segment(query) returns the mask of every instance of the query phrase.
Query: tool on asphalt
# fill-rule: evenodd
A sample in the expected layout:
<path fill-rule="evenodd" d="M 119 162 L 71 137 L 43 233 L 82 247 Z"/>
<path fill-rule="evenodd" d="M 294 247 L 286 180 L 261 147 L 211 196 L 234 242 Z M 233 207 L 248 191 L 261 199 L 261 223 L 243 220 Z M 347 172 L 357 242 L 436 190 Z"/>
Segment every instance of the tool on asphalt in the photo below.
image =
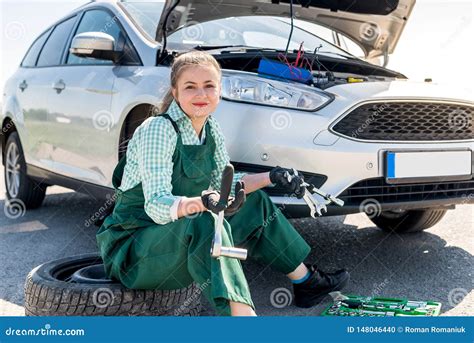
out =
<path fill-rule="evenodd" d="M 224 218 L 224 209 L 218 213 L 218 217 L 215 223 L 215 233 L 211 248 L 211 257 L 218 258 L 222 256 L 226 257 L 235 258 L 241 260 L 246 260 L 247 256 L 247 250 L 239 248 L 222 246 L 222 234 Z M 233 181 L 234 169 L 232 165 L 227 165 L 224 169 L 222 177 L 221 184 L 219 203 L 227 205 L 229 196 L 231 192 L 232 182 Z"/>
<path fill-rule="evenodd" d="M 344 201 L 336 197 L 326 193 L 317 188 L 313 185 L 306 182 L 302 182 L 300 186 L 305 187 L 305 193 L 303 198 L 309 207 L 313 218 L 316 218 L 316 212 L 320 217 L 323 211 L 327 212 L 327 205 L 331 203 L 335 203 L 337 205 L 342 207 L 344 205 Z M 293 168 L 292 167 L 293 175 L 287 172 L 286 171 L 285 176 L 290 184 L 292 179 L 298 175 L 298 171 Z M 313 194 L 316 194 L 327 200 L 323 203 L 319 202 L 314 198 Z"/>
<path fill-rule="evenodd" d="M 412 301 L 405 299 L 378 297 L 367 297 L 351 295 L 344 295 L 339 292 L 332 292 L 330 294 L 334 301 L 332 304 L 323 311 L 322 316 L 367 316 L 374 317 L 397 316 L 438 316 L 441 308 L 441 303 L 432 301 Z"/>

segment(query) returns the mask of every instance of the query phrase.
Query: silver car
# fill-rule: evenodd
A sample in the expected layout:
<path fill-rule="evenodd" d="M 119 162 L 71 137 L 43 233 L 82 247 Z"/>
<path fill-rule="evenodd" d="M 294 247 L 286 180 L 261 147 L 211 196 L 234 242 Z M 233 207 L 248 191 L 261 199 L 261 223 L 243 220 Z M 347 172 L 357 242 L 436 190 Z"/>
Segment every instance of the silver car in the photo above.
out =
<path fill-rule="evenodd" d="M 473 161 L 474 135 L 473 102 L 451 88 L 444 88 L 429 82 L 411 82 L 402 74 L 371 62 L 379 59 L 384 66 L 388 55 L 393 52 L 414 5 L 414 0 L 355 1 L 341 0 L 326 8 L 321 1 L 306 1 L 304 8 L 299 2 L 266 0 L 254 1 L 215 0 L 153 1 L 91 2 L 79 8 L 48 28 L 34 41 L 17 70 L 4 86 L 1 145 L 8 202 L 19 201 L 27 208 L 40 207 L 48 185 L 59 185 L 102 198 L 113 193 L 112 173 L 136 127 L 156 110 L 169 86 L 169 67 L 176 53 L 192 49 L 204 50 L 214 55 L 223 68 L 222 99 L 215 114 L 223 129 L 229 154 L 236 169 L 250 173 L 267 171 L 277 165 L 294 168 L 303 173 L 306 181 L 344 201 L 344 207 L 327 204 L 327 216 L 365 212 L 378 227 L 387 231 L 408 232 L 424 230 L 439 222 L 449 208 L 474 201 Z M 304 201 L 292 197 L 275 187 L 265 189 L 290 218 L 309 216 L 309 208 Z M 265 74 L 260 67 L 262 61 L 275 61 L 289 69 L 301 64 L 312 76 L 309 82 Z M 355 43 L 366 56 L 358 59 L 338 46 L 341 37 Z"/>

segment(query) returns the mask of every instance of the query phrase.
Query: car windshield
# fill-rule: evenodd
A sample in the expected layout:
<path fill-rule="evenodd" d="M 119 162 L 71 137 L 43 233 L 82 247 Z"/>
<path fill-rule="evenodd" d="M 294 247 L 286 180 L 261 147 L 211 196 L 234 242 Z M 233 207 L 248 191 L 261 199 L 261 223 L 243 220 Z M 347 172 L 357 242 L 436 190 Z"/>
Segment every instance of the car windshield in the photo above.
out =
<path fill-rule="evenodd" d="M 245 16 L 224 18 L 201 23 L 197 22 L 192 22 L 170 35 L 167 40 L 169 49 L 185 50 L 198 45 L 203 46 L 246 46 L 269 49 L 282 50 L 286 48 L 291 27 L 288 20 L 276 17 L 260 16 Z M 157 27 L 164 5 L 164 1 L 138 1 L 134 0 L 121 3 L 125 9 L 137 24 L 150 38 L 154 39 Z M 352 55 L 321 38 L 297 26 L 301 21 L 296 20 L 289 46 L 289 50 L 298 49 L 302 42 L 305 51 L 313 51 L 317 47 L 321 46 L 318 51 L 324 54 L 329 54 L 337 58 L 355 58 Z"/>
<path fill-rule="evenodd" d="M 151 40 L 154 40 L 156 33 L 157 27 L 166 1 L 154 1 L 146 0 L 148 1 L 133 0 L 129 1 L 123 0 L 119 3 L 123 6 L 122 7 L 129 15 Z"/>

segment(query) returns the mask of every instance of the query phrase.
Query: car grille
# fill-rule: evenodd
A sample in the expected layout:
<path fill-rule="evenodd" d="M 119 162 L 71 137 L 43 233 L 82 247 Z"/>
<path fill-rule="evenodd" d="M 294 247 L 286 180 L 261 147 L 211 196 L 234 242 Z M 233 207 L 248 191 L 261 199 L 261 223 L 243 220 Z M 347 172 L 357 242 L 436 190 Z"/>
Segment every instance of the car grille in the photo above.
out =
<path fill-rule="evenodd" d="M 463 181 L 437 182 L 423 183 L 400 185 L 393 185 L 386 183 L 385 178 L 378 178 L 363 180 L 351 186 L 337 197 L 345 202 L 345 205 L 358 205 L 367 199 L 373 199 L 380 203 L 408 202 L 413 201 L 422 201 L 439 200 L 453 198 L 466 198 L 466 201 L 474 196 L 474 179 Z"/>
<path fill-rule="evenodd" d="M 474 139 L 474 123 L 473 106 L 443 103 L 411 102 L 384 102 L 363 104 L 353 110 L 333 126 L 332 130 L 340 134 L 357 139 L 389 141 L 437 141 Z"/>

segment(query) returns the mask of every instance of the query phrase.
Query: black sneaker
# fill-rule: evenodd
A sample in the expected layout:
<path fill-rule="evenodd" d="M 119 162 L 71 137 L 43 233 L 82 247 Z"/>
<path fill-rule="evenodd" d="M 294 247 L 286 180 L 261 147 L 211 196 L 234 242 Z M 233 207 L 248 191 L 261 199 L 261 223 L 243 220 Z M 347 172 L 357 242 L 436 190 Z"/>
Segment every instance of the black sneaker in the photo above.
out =
<path fill-rule="evenodd" d="M 330 292 L 341 290 L 347 283 L 351 275 L 346 270 L 342 269 L 332 273 L 325 273 L 321 271 L 314 265 L 310 265 L 304 264 L 307 266 L 311 273 L 310 277 L 302 283 L 293 285 L 295 305 L 299 307 L 308 308 L 314 306 Z"/>

